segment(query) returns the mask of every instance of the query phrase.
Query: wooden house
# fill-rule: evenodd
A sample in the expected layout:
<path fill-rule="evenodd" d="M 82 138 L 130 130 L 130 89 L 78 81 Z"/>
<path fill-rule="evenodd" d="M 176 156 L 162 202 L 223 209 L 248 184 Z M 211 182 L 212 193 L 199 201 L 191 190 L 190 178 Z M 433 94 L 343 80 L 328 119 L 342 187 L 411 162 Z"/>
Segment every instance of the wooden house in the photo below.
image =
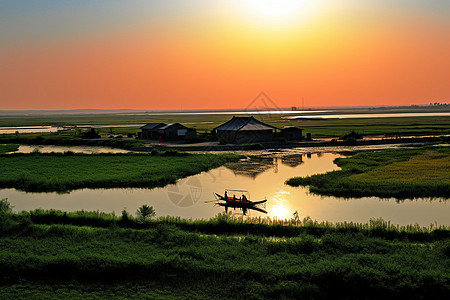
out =
<path fill-rule="evenodd" d="M 274 134 L 277 128 L 274 127 L 257 120 L 253 117 L 236 117 L 234 116 L 231 120 L 217 127 L 213 130 L 221 144 L 236 144 L 251 143 L 272 141 L 274 137 Z"/>
<path fill-rule="evenodd" d="M 193 128 L 189 128 L 179 123 L 175 123 L 171 124 L 168 124 L 159 128 L 158 130 L 158 134 L 160 135 L 163 140 L 173 141 L 177 140 L 190 139 L 194 139 L 196 136 L 196 129 Z"/>
<path fill-rule="evenodd" d="M 159 134 L 158 130 L 162 127 L 167 125 L 164 123 L 150 123 L 143 126 L 140 128 L 142 131 L 138 133 L 138 138 L 145 139 L 159 139 Z"/>

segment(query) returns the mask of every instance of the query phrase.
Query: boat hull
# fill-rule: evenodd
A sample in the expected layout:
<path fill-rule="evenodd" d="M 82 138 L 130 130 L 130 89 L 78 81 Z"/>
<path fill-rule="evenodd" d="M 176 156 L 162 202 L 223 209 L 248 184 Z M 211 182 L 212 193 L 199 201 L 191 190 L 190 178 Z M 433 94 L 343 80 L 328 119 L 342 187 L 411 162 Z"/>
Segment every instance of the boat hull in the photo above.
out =
<path fill-rule="evenodd" d="M 257 204 L 261 204 L 267 201 L 268 200 L 263 200 L 254 202 L 247 200 L 248 201 L 243 201 L 238 199 L 226 198 L 221 195 L 216 193 L 216 197 L 217 196 L 219 201 L 225 201 L 223 202 L 218 202 L 218 205 L 221 206 L 225 207 L 226 211 L 229 208 L 238 208 L 243 210 L 245 215 L 247 210 L 251 209 L 257 211 L 268 214 L 267 213 L 267 211 L 261 208 L 256 206 Z"/>

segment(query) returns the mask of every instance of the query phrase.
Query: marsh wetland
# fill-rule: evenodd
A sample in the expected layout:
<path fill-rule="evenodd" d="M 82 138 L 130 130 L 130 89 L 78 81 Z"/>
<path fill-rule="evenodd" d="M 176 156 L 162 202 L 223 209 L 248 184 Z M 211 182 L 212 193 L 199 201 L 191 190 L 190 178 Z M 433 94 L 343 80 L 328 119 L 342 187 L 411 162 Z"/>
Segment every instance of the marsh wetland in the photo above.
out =
<path fill-rule="evenodd" d="M 0 198 L 8 198 L 16 211 L 29 210 L 38 208 L 71 211 L 81 210 L 111 212 L 118 214 L 125 208 L 132 213 L 143 204 L 154 206 L 158 216 L 178 216 L 183 218 L 206 219 L 213 217 L 224 209 L 204 201 L 214 200 L 213 192 L 223 193 L 224 189 L 244 189 L 250 191 L 252 200 L 268 199 L 267 208 L 269 217 L 279 219 L 290 219 L 296 211 L 302 217 L 308 217 L 320 221 L 341 222 L 345 221 L 358 222 L 367 222 L 373 218 L 382 218 L 401 225 L 416 224 L 423 226 L 432 224 L 448 225 L 450 221 L 450 206 L 445 197 L 412 197 L 399 200 L 391 197 L 379 197 L 359 195 L 359 198 L 326 196 L 309 193 L 309 187 L 292 187 L 284 183 L 289 179 L 300 176 L 305 177 L 340 170 L 333 160 L 344 158 L 342 154 L 327 152 L 333 149 L 323 148 L 321 152 L 311 153 L 301 149 L 285 151 L 260 151 L 257 155 L 253 152 L 239 152 L 240 158 L 232 162 L 220 161 L 216 162 L 207 157 L 192 155 L 187 156 L 197 165 L 203 165 L 219 163 L 225 165 L 180 179 L 174 184 L 169 181 L 167 186 L 151 188 L 150 182 L 145 181 L 148 172 L 142 176 L 137 166 L 149 163 L 153 158 L 140 154 L 93 156 L 60 154 L 55 156 L 50 154 L 28 155 L 18 154 L 14 157 L 2 157 L 12 163 L 11 171 L 20 177 L 21 170 L 18 163 L 10 161 L 16 159 L 22 162 L 25 171 L 39 159 L 50 167 L 60 166 L 62 170 L 56 172 L 57 180 L 53 185 L 47 185 L 45 171 L 41 169 L 34 185 L 27 185 L 18 178 L 19 190 L 10 188 L 0 190 Z M 121 167 L 116 162 L 121 161 L 125 166 L 128 159 L 135 178 L 143 178 L 136 182 L 140 188 L 130 188 L 133 181 L 125 180 L 122 188 L 119 178 L 101 178 L 102 165 L 105 171 Z M 166 156 L 152 157 L 168 161 L 172 167 L 176 165 L 173 159 L 182 161 L 187 158 Z M 78 176 L 84 177 L 89 175 L 99 179 L 98 183 L 90 183 L 85 177 L 80 183 L 76 183 Z M 186 163 L 185 174 L 196 171 L 192 163 Z M 51 191 L 43 192 L 35 192 L 41 185 Z M 266 216 L 254 211 L 251 216 Z M 349 147 L 344 149 L 355 151 L 359 147 Z M 161 170 L 155 169 L 158 173 L 168 169 L 166 165 Z M 74 164 L 78 167 L 71 171 L 70 166 Z M 3 177 L 14 178 L 4 173 Z M 138 162 L 143 158 L 149 162 Z M 96 160 L 99 165 L 95 164 L 90 160 Z M 439 169 L 446 171 L 445 166 Z"/>
<path fill-rule="evenodd" d="M 449 154 L 447 145 L 398 144 L 320 147 L 302 146 L 246 151 L 212 151 L 185 153 L 163 148 L 151 149 L 146 153 L 134 153 L 129 149 L 144 142 L 132 139 L 83 139 L 75 129 L 53 133 L 25 133 L 2 135 L 0 149 L 0 279 L 0 294 L 7 299 L 152 298 L 158 299 L 227 298 L 262 299 L 397 298 L 446 298 L 450 290 L 449 260 L 450 256 Z M 273 124 L 277 126 L 299 121 L 319 137 L 335 137 L 359 125 L 372 138 L 382 133 L 401 135 L 438 133 L 443 136 L 448 135 L 448 118 L 438 117 L 375 118 L 371 119 L 287 120 L 277 115 Z M 244 189 L 250 192 L 251 200 L 267 199 L 267 215 L 255 211 L 244 217 L 238 210 L 225 213 L 211 201 L 215 192 L 223 193 L 224 189 Z M 205 129 L 229 116 L 188 115 L 152 116 L 157 121 L 180 117 Z M 127 134 L 137 128 L 102 128 L 98 130 L 103 134 Z M 157 216 L 145 218 L 137 212 L 150 205 Z M 133 116 L 127 124 L 137 124 L 144 116 Z M 114 118 L 102 115 L 94 124 Z"/>

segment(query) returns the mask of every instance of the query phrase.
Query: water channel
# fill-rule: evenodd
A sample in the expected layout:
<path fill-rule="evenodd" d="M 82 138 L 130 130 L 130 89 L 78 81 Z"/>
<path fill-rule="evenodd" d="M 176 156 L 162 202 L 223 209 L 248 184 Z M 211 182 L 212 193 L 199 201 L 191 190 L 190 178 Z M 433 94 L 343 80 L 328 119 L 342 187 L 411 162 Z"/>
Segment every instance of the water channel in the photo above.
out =
<path fill-rule="evenodd" d="M 450 203 L 443 199 L 409 199 L 401 201 L 394 199 L 382 199 L 375 197 L 352 199 L 319 196 L 308 193 L 308 188 L 296 188 L 283 184 L 288 179 L 295 176 L 305 176 L 339 169 L 332 161 L 341 155 L 323 150 L 317 153 L 308 153 L 301 149 L 292 149 L 282 157 L 279 153 L 267 153 L 256 161 L 252 160 L 235 164 L 231 164 L 179 180 L 176 184 L 154 189 L 83 189 L 64 194 L 52 193 L 28 193 L 11 189 L 0 189 L 0 198 L 8 198 L 15 211 L 30 210 L 38 208 L 70 211 L 85 210 L 97 210 L 119 214 L 124 209 L 134 214 L 137 208 L 144 204 L 153 205 L 159 217 L 168 215 L 196 219 L 207 219 L 216 215 L 224 209 L 206 201 L 214 200 L 213 192 L 223 193 L 225 189 L 240 189 L 250 191 L 251 200 L 268 199 L 266 207 L 269 217 L 282 219 L 291 217 L 296 210 L 302 218 L 307 216 L 319 221 L 342 222 L 342 221 L 367 222 L 372 218 L 382 218 L 401 225 L 414 224 L 425 226 L 435 223 L 442 225 L 450 225 Z M 251 212 L 251 217 L 267 215 L 256 212 Z"/>

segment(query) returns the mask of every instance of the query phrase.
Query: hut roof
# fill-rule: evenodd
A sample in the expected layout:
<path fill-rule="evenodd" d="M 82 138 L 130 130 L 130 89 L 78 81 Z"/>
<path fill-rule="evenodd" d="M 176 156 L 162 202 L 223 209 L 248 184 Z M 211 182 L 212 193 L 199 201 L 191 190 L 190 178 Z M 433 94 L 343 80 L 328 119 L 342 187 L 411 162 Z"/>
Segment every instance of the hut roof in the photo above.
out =
<path fill-rule="evenodd" d="M 268 130 L 272 130 L 276 129 L 275 127 L 271 126 L 260 121 L 255 119 L 254 117 L 237 117 L 233 116 L 233 118 L 225 123 L 215 128 L 215 130 L 222 131 L 247 131 Z"/>
<path fill-rule="evenodd" d="M 161 130 L 165 130 L 171 127 L 176 126 L 180 128 L 187 129 L 187 127 L 179 123 L 171 123 L 159 128 Z"/>
<path fill-rule="evenodd" d="M 145 129 L 149 130 L 156 129 L 159 127 L 167 125 L 164 123 L 149 123 L 145 125 L 139 128 L 141 129 Z"/>

